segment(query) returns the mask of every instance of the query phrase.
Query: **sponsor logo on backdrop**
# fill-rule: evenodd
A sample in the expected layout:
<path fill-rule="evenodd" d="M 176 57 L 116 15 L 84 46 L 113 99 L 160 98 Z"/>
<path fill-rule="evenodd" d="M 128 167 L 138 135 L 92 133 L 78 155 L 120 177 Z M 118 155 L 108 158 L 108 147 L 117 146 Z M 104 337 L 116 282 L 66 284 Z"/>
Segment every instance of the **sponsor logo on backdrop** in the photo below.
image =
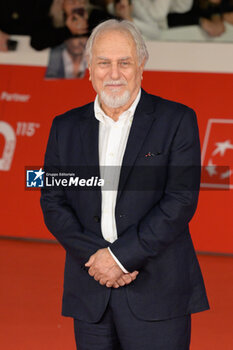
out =
<path fill-rule="evenodd" d="M 0 96 L 0 100 L 3 100 L 9 102 L 28 102 L 30 98 L 30 95 L 24 94 L 15 93 L 11 93 L 4 91 L 3 90 Z"/>
<path fill-rule="evenodd" d="M 202 158 L 202 162 L 203 166 L 201 187 L 211 188 L 228 189 L 233 189 L 233 123 L 233 119 L 209 119 L 206 131 L 203 145 Z"/>
<path fill-rule="evenodd" d="M 11 167 L 15 150 L 17 138 L 22 136 L 27 137 L 31 137 L 35 134 L 37 129 L 40 127 L 40 123 L 28 122 L 20 122 L 22 121 L 17 122 L 16 127 L 16 131 L 8 122 L 4 121 L 0 121 L 0 134 L 3 136 L 4 140 L 2 155 L 0 153 L 0 171 L 9 171 Z"/>

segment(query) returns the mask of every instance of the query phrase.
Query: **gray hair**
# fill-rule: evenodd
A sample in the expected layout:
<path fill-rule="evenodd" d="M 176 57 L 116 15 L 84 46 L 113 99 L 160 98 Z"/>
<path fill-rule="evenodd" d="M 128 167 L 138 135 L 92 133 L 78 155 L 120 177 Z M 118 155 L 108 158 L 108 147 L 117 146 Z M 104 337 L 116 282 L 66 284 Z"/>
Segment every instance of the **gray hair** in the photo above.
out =
<path fill-rule="evenodd" d="M 146 45 L 142 36 L 140 32 L 132 22 L 125 20 L 121 20 L 111 19 L 102 23 L 95 27 L 90 36 L 87 42 L 85 52 L 88 61 L 91 62 L 92 56 L 92 51 L 94 42 L 97 37 L 104 32 L 115 30 L 113 31 L 119 31 L 124 32 L 130 35 L 133 39 L 135 43 L 138 59 L 139 65 L 143 62 L 144 58 L 146 63 L 149 57 L 149 56 Z"/>

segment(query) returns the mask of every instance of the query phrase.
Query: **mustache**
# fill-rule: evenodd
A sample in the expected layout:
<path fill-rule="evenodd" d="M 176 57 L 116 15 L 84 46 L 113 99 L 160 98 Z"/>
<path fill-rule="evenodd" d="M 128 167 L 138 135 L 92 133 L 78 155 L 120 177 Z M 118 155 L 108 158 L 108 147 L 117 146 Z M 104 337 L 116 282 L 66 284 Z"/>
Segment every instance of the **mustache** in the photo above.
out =
<path fill-rule="evenodd" d="M 105 81 L 103 84 L 104 87 L 110 85 L 127 85 L 127 82 L 124 80 L 107 80 L 109 81 Z"/>

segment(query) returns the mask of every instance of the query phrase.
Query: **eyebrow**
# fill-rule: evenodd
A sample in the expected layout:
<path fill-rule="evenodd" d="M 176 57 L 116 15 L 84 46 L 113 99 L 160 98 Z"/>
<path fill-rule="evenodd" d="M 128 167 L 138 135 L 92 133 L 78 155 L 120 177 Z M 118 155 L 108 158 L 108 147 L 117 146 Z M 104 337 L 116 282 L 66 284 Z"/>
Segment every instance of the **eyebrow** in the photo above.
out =
<path fill-rule="evenodd" d="M 118 59 L 118 61 L 123 61 L 128 60 L 133 58 L 129 56 L 126 57 L 123 57 Z M 110 61 L 110 59 L 106 57 L 100 56 L 98 56 L 97 59 L 101 60 L 105 60 Z"/>

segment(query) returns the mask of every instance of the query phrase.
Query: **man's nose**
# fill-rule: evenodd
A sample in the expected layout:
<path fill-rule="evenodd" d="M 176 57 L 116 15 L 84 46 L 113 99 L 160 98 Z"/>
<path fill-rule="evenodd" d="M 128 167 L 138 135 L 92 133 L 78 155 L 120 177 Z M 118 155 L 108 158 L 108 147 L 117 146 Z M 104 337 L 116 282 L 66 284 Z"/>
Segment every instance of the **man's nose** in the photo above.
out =
<path fill-rule="evenodd" d="M 121 72 L 120 74 L 120 69 L 118 65 L 119 64 L 112 64 L 111 67 L 110 76 L 111 74 L 111 79 L 116 80 L 120 78 Z"/>

